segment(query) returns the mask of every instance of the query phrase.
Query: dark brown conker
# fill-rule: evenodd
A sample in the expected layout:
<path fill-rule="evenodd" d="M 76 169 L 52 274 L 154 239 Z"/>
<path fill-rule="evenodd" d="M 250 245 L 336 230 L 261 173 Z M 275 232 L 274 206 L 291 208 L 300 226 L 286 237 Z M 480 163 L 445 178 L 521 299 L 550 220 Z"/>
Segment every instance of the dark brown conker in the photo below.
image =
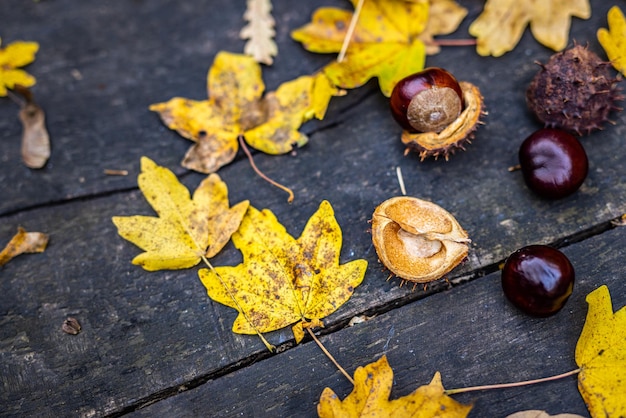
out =
<path fill-rule="evenodd" d="M 432 67 L 406 77 L 396 84 L 390 97 L 390 105 L 393 117 L 404 129 L 410 132 L 440 132 L 458 118 L 464 106 L 463 92 L 458 82 L 453 75 L 444 69 Z"/>
<path fill-rule="evenodd" d="M 501 281 L 504 293 L 511 303 L 524 312 L 534 316 L 545 317 L 557 313 L 565 304 L 573 290 L 575 275 L 574 269 L 568 258 L 561 251 L 545 245 L 530 245 L 517 250 L 508 257 L 502 271 Z"/>
<path fill-rule="evenodd" d="M 528 187 L 539 195 L 546 198 L 557 199 L 570 195 L 580 188 L 588 173 L 588 159 L 584 148 L 574 136 L 560 129 L 543 128 L 533 133 L 521 144 L 519 151 L 519 160 L 524 179 Z"/>

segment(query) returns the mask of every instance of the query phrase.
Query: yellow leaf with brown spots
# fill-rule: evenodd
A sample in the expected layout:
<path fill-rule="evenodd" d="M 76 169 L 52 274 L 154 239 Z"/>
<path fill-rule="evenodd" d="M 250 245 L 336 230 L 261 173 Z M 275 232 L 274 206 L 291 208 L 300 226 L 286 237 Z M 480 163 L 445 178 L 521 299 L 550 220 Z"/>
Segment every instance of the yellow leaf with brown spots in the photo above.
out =
<path fill-rule="evenodd" d="M 141 162 L 142 171 L 138 178 L 139 189 L 159 216 L 117 216 L 112 219 L 122 237 L 146 251 L 133 259 L 133 263 L 151 271 L 166 269 L 182 269 L 191 267 L 197 264 L 204 258 L 210 258 L 217 254 L 229 240 L 234 231 L 238 228 L 249 205 L 249 201 L 243 201 L 229 208 L 227 187 L 217 174 L 212 174 L 202 181 L 191 198 L 189 191 L 168 168 L 159 166 L 147 157 L 142 157 Z"/>
<path fill-rule="evenodd" d="M 342 234 L 330 203 L 323 201 L 316 213 L 312 215 L 298 240 L 290 235 L 272 212 L 266 209 L 262 211 L 250 207 L 239 229 L 232 237 L 234 245 L 243 253 L 243 263 L 236 266 L 217 267 L 213 270 L 201 269 L 198 275 L 207 290 L 209 298 L 240 311 L 232 327 L 234 333 L 251 334 L 270 332 L 295 323 L 294 332 L 298 343 L 302 338 L 304 329 L 323 325 L 321 320 L 336 310 L 351 297 L 354 289 L 362 281 L 367 265 L 366 260 L 356 260 L 340 265 L 339 258 L 342 242 Z"/>
<path fill-rule="evenodd" d="M 382 93 L 388 97 L 396 83 L 403 78 L 424 68 L 426 49 L 423 41 L 432 42 L 432 36 L 449 33 L 457 28 L 467 11 L 451 0 L 420 0 L 411 2 L 380 0 L 369 0 L 364 2 L 348 46 L 345 57 L 341 62 L 335 61 L 325 67 L 324 71 L 333 83 L 342 88 L 354 88 L 365 84 L 370 78 L 377 77 Z M 307 50 L 319 53 L 340 52 L 353 16 L 352 12 L 336 8 L 324 7 L 318 9 L 313 15 L 310 23 L 292 32 L 292 38 L 302 43 Z M 437 53 L 437 48 L 428 48 L 429 53 Z M 352 0 L 353 6 L 357 6 L 358 0 Z"/>
<path fill-rule="evenodd" d="M 430 384 L 418 388 L 410 394 L 398 399 L 389 400 L 393 382 L 393 371 L 389 365 L 385 355 L 378 360 L 363 367 L 358 367 L 354 374 L 354 389 L 344 400 L 340 400 L 336 394 L 329 388 L 325 388 L 321 396 L 318 406 L 318 415 L 322 418 L 332 418 L 401 417 L 430 418 L 434 417 L 447 418 L 460 418 L 468 415 L 472 407 L 471 405 L 464 405 L 445 395 L 439 372 L 435 374 Z"/>
<path fill-rule="evenodd" d="M 39 48 L 39 44 L 35 42 L 16 41 L 0 49 L 0 97 L 7 96 L 7 89 L 14 89 L 16 84 L 25 87 L 31 87 L 36 83 L 36 79 L 25 71 L 19 68 L 27 65 L 34 61 L 35 55 Z"/>
<path fill-rule="evenodd" d="M 282 84 L 276 91 L 263 96 L 265 87 L 261 75 L 261 67 L 252 57 L 220 51 L 216 57 L 207 77 L 209 99 L 200 101 L 177 97 L 165 102 L 151 105 L 149 109 L 158 113 L 168 128 L 175 130 L 182 136 L 195 142 L 181 163 L 186 168 L 205 173 L 212 173 L 233 160 L 238 150 L 240 136 L 252 147 L 269 154 L 282 154 L 290 152 L 293 148 L 303 146 L 309 139 L 298 131 L 301 125 L 315 116 L 321 119 L 331 97 L 338 94 L 338 90 L 332 86 L 326 89 L 319 86 L 330 85 L 323 74 L 302 77 Z"/>
<path fill-rule="evenodd" d="M 477 38 L 477 51 L 479 55 L 497 57 L 512 50 L 518 43 L 528 24 L 535 39 L 543 45 L 557 51 L 565 48 L 568 42 L 571 17 L 586 19 L 591 16 L 591 9 L 588 0 L 487 0 L 482 14 L 469 26 L 469 33 Z"/>
<path fill-rule="evenodd" d="M 576 362 L 582 370 L 578 375 L 578 387 L 592 417 L 626 417 L 626 349 L 626 306 L 614 312 L 608 287 L 603 285 L 587 295 L 586 299 L 589 305 L 586 321 L 576 347 L 575 356 Z"/>
<path fill-rule="evenodd" d="M 18 255 L 26 253 L 40 253 L 44 251 L 48 242 L 48 235 L 40 232 L 28 232 L 19 226 L 17 233 L 12 238 L 2 251 L 0 251 L 0 266 L 2 266 Z"/>

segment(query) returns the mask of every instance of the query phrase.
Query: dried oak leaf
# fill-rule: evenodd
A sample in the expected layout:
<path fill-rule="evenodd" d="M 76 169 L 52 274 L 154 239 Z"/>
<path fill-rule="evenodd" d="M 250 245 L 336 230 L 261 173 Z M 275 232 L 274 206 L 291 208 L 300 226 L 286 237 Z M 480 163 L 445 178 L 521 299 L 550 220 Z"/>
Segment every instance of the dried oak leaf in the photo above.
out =
<path fill-rule="evenodd" d="M 18 227 L 18 231 L 0 253 L 0 266 L 2 266 L 18 255 L 26 253 L 39 253 L 44 252 L 48 242 L 48 235 L 40 232 L 27 232 L 22 227 Z"/>
<path fill-rule="evenodd" d="M 0 49 L 0 97 L 7 96 L 7 89 L 13 89 L 16 84 L 26 87 L 31 87 L 36 83 L 36 79 L 31 75 L 19 68 L 27 65 L 34 61 L 35 55 L 39 48 L 39 44 L 35 42 L 16 41 Z"/>
<path fill-rule="evenodd" d="M 188 151 L 182 163 L 184 167 L 204 173 L 212 173 L 232 161 L 238 151 L 240 135 L 252 147 L 269 154 L 283 154 L 289 152 L 295 147 L 303 146 L 309 138 L 298 130 L 302 123 L 314 117 L 323 118 L 330 98 L 340 93 L 323 74 L 302 77 L 283 83 L 275 92 L 271 92 L 262 97 L 265 86 L 262 80 L 260 66 L 252 57 L 220 51 L 216 57 L 207 77 L 209 100 L 199 101 L 176 97 L 167 102 L 150 105 L 150 110 L 158 112 L 163 122 L 182 136 L 196 142 Z"/>
<path fill-rule="evenodd" d="M 425 58 L 425 46 L 419 36 L 427 26 L 429 4 L 427 0 L 411 2 L 380 0 L 369 0 L 364 2 L 359 16 L 344 60 L 332 62 L 323 69 L 326 74 L 334 84 L 342 88 L 355 88 L 365 84 L 371 77 L 377 77 L 382 93 L 388 97 L 396 83 L 403 78 L 424 68 Z M 318 53 L 331 53 L 340 51 L 353 15 L 351 11 L 328 7 L 323 7 L 316 10 L 309 24 L 295 30 L 291 34 L 293 39 L 302 43 L 305 49 Z M 359 0 L 352 0 L 354 6 Z"/>
<path fill-rule="evenodd" d="M 621 10 L 618 6 L 613 6 L 609 11 L 607 15 L 608 26 L 608 30 L 604 28 L 600 28 L 597 32 L 597 37 L 613 66 L 624 75 L 626 75 L 626 20 Z"/>
<path fill-rule="evenodd" d="M 248 0 L 244 19 L 249 22 L 240 32 L 241 39 L 248 39 L 244 47 L 244 53 L 251 56 L 258 62 L 270 65 L 273 63 L 273 56 L 277 55 L 277 46 L 273 39 L 275 35 L 274 26 L 275 22 L 271 14 L 272 5 L 270 0 Z"/>
<path fill-rule="evenodd" d="M 318 414 L 321 418 L 358 417 L 406 417 L 427 418 L 436 417 L 447 418 L 466 417 L 473 406 L 461 404 L 444 394 L 440 373 L 436 372 L 430 384 L 418 388 L 410 394 L 396 400 L 388 400 L 393 382 L 393 372 L 384 355 L 377 361 L 356 369 L 354 376 L 355 385 L 353 390 L 343 401 L 329 388 L 324 388 L 318 406 Z"/>
<path fill-rule="evenodd" d="M 578 374 L 578 387 L 592 417 L 626 417 L 626 359 L 626 307 L 622 307 L 617 312 L 613 312 L 610 294 L 607 286 L 603 285 L 586 296 L 589 308 L 584 326 L 576 347 L 575 356 L 576 362 L 582 371 Z"/>
<path fill-rule="evenodd" d="M 115 216 L 112 220 L 121 236 L 146 251 L 135 257 L 132 262 L 150 271 L 166 269 L 182 269 L 191 267 L 197 264 L 204 258 L 210 258 L 217 254 L 229 240 L 234 231 L 238 228 L 249 205 L 248 200 L 229 207 L 227 187 L 217 174 L 212 174 L 202 181 L 191 198 L 189 190 L 179 182 L 175 175 L 167 168 L 159 166 L 146 157 L 141 157 L 141 172 L 138 178 L 139 189 L 159 216 Z"/>
<path fill-rule="evenodd" d="M 343 264 L 338 263 L 342 242 L 342 234 L 330 203 L 323 201 L 316 213 L 312 215 L 298 240 L 292 237 L 278 221 L 272 212 L 266 209 L 262 211 L 250 207 L 238 231 L 233 234 L 233 244 L 243 253 L 243 263 L 236 266 L 217 267 L 213 270 L 200 269 L 199 276 L 207 291 L 209 297 L 217 302 L 238 310 L 239 314 L 233 324 L 233 332 L 243 334 L 265 333 L 296 323 L 292 328 L 296 341 L 300 342 L 304 335 L 304 329 L 323 326 L 321 320 L 336 310 L 351 297 L 354 289 L 363 279 L 367 265 L 366 260 L 356 260 Z"/>
<path fill-rule="evenodd" d="M 557 51 L 565 48 L 568 41 L 571 16 L 587 19 L 592 15 L 589 0 L 488 0 L 482 13 L 469 27 L 469 33 L 477 38 L 477 53 L 483 56 L 491 55 L 497 57 L 513 49 L 519 41 L 528 24 L 535 39 L 543 45 Z"/>

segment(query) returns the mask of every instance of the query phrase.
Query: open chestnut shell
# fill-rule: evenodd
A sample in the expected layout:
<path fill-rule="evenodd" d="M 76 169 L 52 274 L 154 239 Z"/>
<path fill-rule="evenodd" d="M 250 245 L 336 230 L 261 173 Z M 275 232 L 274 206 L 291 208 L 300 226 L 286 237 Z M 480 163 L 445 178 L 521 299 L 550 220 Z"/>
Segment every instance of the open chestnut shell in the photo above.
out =
<path fill-rule="evenodd" d="M 419 283 L 427 283 L 441 278 L 467 257 L 470 241 L 467 234 L 451 214 L 436 204 L 412 197 L 402 196 L 388 199 L 375 209 L 372 219 L 372 237 L 374 246 L 381 262 L 395 275 L 407 281 Z"/>

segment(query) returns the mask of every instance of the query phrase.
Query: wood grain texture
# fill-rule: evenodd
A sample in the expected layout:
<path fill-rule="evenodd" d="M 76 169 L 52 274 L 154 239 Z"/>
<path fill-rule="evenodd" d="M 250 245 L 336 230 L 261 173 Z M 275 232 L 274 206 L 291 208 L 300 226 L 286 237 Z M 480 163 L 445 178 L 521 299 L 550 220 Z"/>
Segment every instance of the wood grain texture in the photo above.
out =
<path fill-rule="evenodd" d="M 50 244 L 44 254 L 19 256 L 0 271 L 0 416 L 88 416 L 119 415 L 164 398 L 145 411 L 170 412 L 178 416 L 203 415 L 205 395 L 216 414 L 311 414 L 322 387 L 330 386 L 343 396 L 350 389 L 311 342 L 294 348 L 290 329 L 269 333 L 269 340 L 286 351 L 271 357 L 257 337 L 235 335 L 230 330 L 236 312 L 210 301 L 194 270 L 148 273 L 129 263 L 139 250 L 118 236 L 110 217 L 153 213 L 135 186 L 142 154 L 177 172 L 193 190 L 205 176 L 184 171 L 178 164 L 191 143 L 165 128 L 147 106 L 177 96 L 199 99 L 206 98 L 206 73 L 218 50 L 241 51 L 244 1 L 180 2 L 169 0 L 96 2 L 3 0 L 0 5 L 3 46 L 21 38 L 42 44 L 35 62 L 26 69 L 39 80 L 32 93 L 46 111 L 53 156 L 43 170 L 33 171 L 20 164 L 18 108 L 9 99 L 0 101 L 0 246 L 7 242 L 19 227 L 50 233 Z M 229 186 L 231 203 L 247 199 L 257 208 L 269 208 L 295 237 L 324 198 L 331 202 L 344 235 L 342 261 L 365 257 L 370 264 L 364 281 L 347 304 L 327 319 L 325 341 L 343 365 L 367 364 L 387 351 L 395 371 L 398 396 L 429 380 L 439 366 L 449 387 L 534 377 L 548 365 L 563 371 L 571 366 L 571 357 L 562 355 L 579 334 L 564 318 L 581 325 L 585 292 L 602 282 L 613 283 L 615 297 L 626 293 L 622 283 L 623 229 L 616 229 L 593 238 L 587 237 L 608 230 L 610 220 L 626 212 L 626 182 L 624 176 L 626 114 L 613 115 L 616 125 L 582 139 L 590 160 L 590 174 L 579 193 L 554 203 L 535 197 L 524 185 L 520 173 L 506 171 L 517 162 L 518 144 L 539 126 L 525 108 L 524 91 L 537 69 L 535 60 L 545 62 L 551 53 L 526 34 L 517 49 L 499 59 L 478 57 L 472 48 L 449 48 L 427 60 L 428 65 L 444 67 L 481 87 L 489 113 L 468 150 L 445 161 L 420 161 L 416 154 L 404 157 L 399 132 L 375 81 L 332 101 L 326 119 L 303 125 L 310 144 L 286 156 L 255 155 L 256 163 L 269 176 L 294 189 L 297 198 L 290 206 L 284 193 L 256 177 L 242 153 L 219 173 Z M 387 277 L 373 250 L 368 222 L 377 204 L 400 193 L 395 168 L 401 166 L 408 194 L 437 203 L 453 213 L 473 240 L 468 261 L 450 274 L 453 290 L 443 281 L 413 293 Z M 566 312 L 549 321 L 529 320 L 512 311 L 503 301 L 495 275 L 486 276 L 513 250 L 532 243 L 565 243 L 584 240 L 569 249 L 574 265 L 586 271 Z M 334 57 L 309 53 L 289 38 L 289 32 L 309 21 L 312 11 L 321 6 L 349 7 L 344 0 L 305 2 L 295 7 L 289 0 L 273 0 L 279 54 L 272 67 L 264 67 L 263 76 L 269 91 L 287 80 L 316 71 Z M 576 391 L 532 389 L 462 398 L 475 401 L 479 411 L 516 411 L 537 395 L 549 396 L 531 407 L 562 413 L 569 402 L 582 408 Z M 604 56 L 594 37 L 610 5 L 594 4 L 594 15 L 589 21 L 573 20 L 572 37 Z M 241 255 L 230 243 L 212 262 L 217 266 L 239 263 Z M 376 320 L 361 327 L 342 329 L 351 316 L 378 313 Z M 78 318 L 83 331 L 75 337 L 63 333 L 60 327 L 67 316 Z M 470 0 L 461 2 L 471 13 L 459 32 L 461 37 L 484 3 Z M 104 169 L 128 169 L 127 177 L 105 176 Z M 563 342 L 555 350 L 549 336 L 566 331 Z M 522 368 L 515 363 L 522 354 L 530 362 Z M 445 338 L 426 340 L 438 332 Z"/>
<path fill-rule="evenodd" d="M 495 273 L 386 313 L 361 324 L 343 329 L 320 339 L 351 374 L 357 366 L 371 363 L 385 353 L 394 372 L 393 398 L 407 395 L 419 386 L 429 383 L 435 371 L 441 371 L 444 388 L 452 388 L 527 380 L 562 373 L 576 368 L 574 350 L 585 320 L 587 310 L 586 295 L 603 283 L 609 287 L 615 309 L 626 305 L 626 295 L 623 284 L 623 246 L 626 242 L 625 229 L 617 229 L 563 249 L 565 254 L 575 262 L 577 280 L 573 294 L 562 311 L 550 318 L 532 318 L 522 313 L 506 301 L 501 291 L 499 271 Z M 172 417 L 195 416 L 316 416 L 316 405 L 324 387 L 330 387 L 342 399 L 352 390 L 351 384 L 327 361 L 314 342 L 310 341 L 295 348 L 184 393 L 135 412 L 132 416 L 167 416 Z M 576 377 L 569 377 L 562 380 L 524 387 L 468 393 L 454 396 L 459 402 L 475 404 L 469 417 L 503 417 L 514 412 L 529 409 L 547 410 L 550 414 L 573 413 L 588 416 L 584 403 L 577 390 Z"/>

